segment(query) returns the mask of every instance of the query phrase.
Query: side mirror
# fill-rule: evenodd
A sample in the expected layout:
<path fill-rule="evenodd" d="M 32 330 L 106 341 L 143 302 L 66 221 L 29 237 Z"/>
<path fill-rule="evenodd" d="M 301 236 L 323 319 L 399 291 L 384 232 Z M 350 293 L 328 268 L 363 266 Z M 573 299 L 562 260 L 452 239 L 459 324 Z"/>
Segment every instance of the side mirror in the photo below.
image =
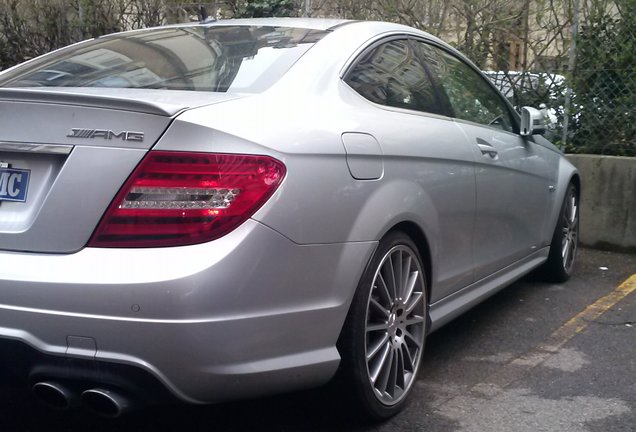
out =
<path fill-rule="evenodd" d="M 531 136 L 537 134 L 543 134 L 546 130 L 544 115 L 541 111 L 531 107 L 524 106 L 521 110 L 521 115 L 520 136 Z"/>

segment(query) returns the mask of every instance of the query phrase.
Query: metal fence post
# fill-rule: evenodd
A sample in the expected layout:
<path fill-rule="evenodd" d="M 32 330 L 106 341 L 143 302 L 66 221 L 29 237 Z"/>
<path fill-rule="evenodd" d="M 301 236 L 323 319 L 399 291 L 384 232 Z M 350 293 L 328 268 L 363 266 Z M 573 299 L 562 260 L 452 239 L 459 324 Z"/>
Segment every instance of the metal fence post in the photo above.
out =
<path fill-rule="evenodd" d="M 571 31 L 571 43 L 569 48 L 568 73 L 570 76 L 574 73 L 574 69 L 576 65 L 576 43 L 579 25 L 579 0 L 574 0 L 573 5 L 573 11 Z M 561 148 L 565 149 L 567 142 L 571 107 L 572 95 L 572 80 L 570 79 L 567 84 L 564 106 L 564 115 Z"/>

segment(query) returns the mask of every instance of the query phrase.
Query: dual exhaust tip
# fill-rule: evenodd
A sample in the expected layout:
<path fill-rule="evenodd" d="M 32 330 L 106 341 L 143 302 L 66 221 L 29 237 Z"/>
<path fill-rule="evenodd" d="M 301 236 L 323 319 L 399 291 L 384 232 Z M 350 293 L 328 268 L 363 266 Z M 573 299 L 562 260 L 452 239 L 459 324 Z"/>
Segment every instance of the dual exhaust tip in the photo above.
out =
<path fill-rule="evenodd" d="M 32 390 L 35 397 L 44 404 L 52 408 L 60 410 L 65 410 L 83 406 L 94 413 L 104 417 L 115 418 L 120 416 L 132 408 L 130 400 L 116 391 L 100 388 L 95 388 L 86 390 L 79 393 L 72 388 L 56 382 L 44 381 L 33 385 Z"/>

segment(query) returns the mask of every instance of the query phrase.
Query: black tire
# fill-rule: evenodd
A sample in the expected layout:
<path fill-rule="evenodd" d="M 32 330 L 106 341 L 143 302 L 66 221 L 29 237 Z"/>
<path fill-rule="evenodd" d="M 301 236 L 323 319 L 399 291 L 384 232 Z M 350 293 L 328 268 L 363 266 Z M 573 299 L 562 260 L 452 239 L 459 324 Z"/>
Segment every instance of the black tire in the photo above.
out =
<path fill-rule="evenodd" d="M 540 273 L 544 280 L 557 283 L 565 282 L 571 276 L 575 261 L 578 245 L 579 219 L 579 192 L 577 188 L 574 184 L 570 184 L 566 193 L 564 201 L 561 208 L 551 243 L 549 255 L 547 260 L 540 269 Z"/>
<path fill-rule="evenodd" d="M 391 232 L 381 240 L 359 283 L 338 344 L 342 360 L 340 374 L 340 390 L 344 391 L 364 420 L 381 420 L 391 417 L 403 409 L 412 390 L 421 361 L 428 324 L 428 308 L 426 278 L 421 258 L 413 241 L 402 232 Z"/>

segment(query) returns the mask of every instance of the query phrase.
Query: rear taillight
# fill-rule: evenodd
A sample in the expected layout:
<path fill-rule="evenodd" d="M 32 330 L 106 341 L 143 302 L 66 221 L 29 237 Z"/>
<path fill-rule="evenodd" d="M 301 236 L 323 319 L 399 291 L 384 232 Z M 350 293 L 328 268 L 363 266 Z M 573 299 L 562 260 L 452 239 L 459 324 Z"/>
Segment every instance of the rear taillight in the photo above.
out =
<path fill-rule="evenodd" d="M 172 152 L 157 152 L 149 153 L 135 170 L 109 207 L 89 242 L 91 247 L 150 247 L 187 245 L 205 242 L 221 237 L 237 227 L 254 214 L 274 192 L 285 176 L 285 166 L 279 161 L 268 156 Z"/>

